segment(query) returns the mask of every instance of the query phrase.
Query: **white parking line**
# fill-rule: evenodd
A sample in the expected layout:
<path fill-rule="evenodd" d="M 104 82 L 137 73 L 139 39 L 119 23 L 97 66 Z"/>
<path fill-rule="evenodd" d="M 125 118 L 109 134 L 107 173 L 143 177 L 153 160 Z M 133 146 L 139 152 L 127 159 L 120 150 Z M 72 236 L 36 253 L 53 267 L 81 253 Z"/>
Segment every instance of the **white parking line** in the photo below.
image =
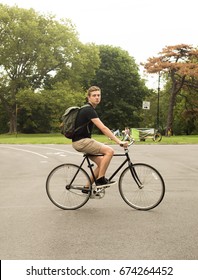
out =
<path fill-rule="evenodd" d="M 74 152 L 61 149 L 54 148 L 52 147 L 42 145 L 44 146 L 40 146 L 36 145 L 37 148 L 45 149 L 49 149 L 58 151 L 66 153 L 78 155 L 82 156 L 82 154 L 78 152 L 75 152 L 74 150 Z M 25 145 L 31 147 L 36 147 L 33 145 Z"/>
<path fill-rule="evenodd" d="M 59 151 L 57 152 L 49 152 L 45 153 L 48 155 L 52 155 L 54 154 L 62 157 L 66 157 L 67 156 L 63 153 L 78 155 L 78 156 L 82 156 L 82 154 L 74 151 L 74 152 L 61 149 L 59 149 L 47 146 L 29 145 L 25 145 L 25 147 L 30 147 L 31 149 L 31 147 L 35 148 L 36 146 L 36 148 L 45 149 L 56 151 Z M 8 145 L 3 146 L 3 145 L 0 146 L 8 149 L 11 149 L 20 151 L 30 153 L 37 155 L 46 159 L 50 158 L 49 157 L 44 155 L 30 150 L 26 150 L 21 148 L 16 148 L 12 146 Z"/>
<path fill-rule="evenodd" d="M 27 150 L 16 148 L 8 146 L 3 146 L 4 148 L 8 148 L 9 149 L 21 151 L 34 154 L 47 159 L 49 157 L 42 155 L 42 154 Z"/>

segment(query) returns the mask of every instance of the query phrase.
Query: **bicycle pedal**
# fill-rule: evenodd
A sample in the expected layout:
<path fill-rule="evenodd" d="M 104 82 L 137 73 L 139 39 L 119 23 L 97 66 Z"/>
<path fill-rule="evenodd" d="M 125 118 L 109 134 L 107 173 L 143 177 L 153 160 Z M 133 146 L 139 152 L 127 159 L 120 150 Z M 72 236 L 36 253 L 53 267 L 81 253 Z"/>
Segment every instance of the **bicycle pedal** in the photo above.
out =
<path fill-rule="evenodd" d="M 105 193 L 105 190 L 103 189 L 99 190 L 94 190 L 91 195 L 90 198 L 96 199 L 100 199 L 104 197 Z"/>
<path fill-rule="evenodd" d="M 105 190 L 106 187 L 102 187 L 94 189 L 97 191 L 95 192 L 100 192 L 104 190 Z"/>

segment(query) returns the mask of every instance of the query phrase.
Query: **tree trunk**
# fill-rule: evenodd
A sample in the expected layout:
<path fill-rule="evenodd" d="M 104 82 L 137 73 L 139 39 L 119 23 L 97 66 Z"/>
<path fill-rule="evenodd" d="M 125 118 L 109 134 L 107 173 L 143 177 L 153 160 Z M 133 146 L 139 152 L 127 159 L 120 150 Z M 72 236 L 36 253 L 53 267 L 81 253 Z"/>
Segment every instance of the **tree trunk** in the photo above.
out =
<path fill-rule="evenodd" d="M 174 113 L 173 115 L 174 111 L 174 107 L 176 103 L 176 96 L 178 91 L 177 90 L 176 86 L 176 82 L 174 82 L 172 87 L 169 101 L 169 106 L 167 120 L 165 135 L 166 136 L 171 136 L 173 133 L 173 125 Z"/>
<path fill-rule="evenodd" d="M 9 124 L 8 122 L 9 128 L 9 132 L 10 134 L 18 132 L 17 131 L 17 106 L 16 102 L 11 106 L 8 102 L 4 96 L 5 95 L 3 91 L 1 92 L 0 93 L 0 101 L 1 101 L 4 108 L 6 112 L 9 117 Z"/>
<path fill-rule="evenodd" d="M 10 112 L 10 121 L 9 126 L 10 124 L 9 131 L 10 134 L 18 132 L 17 131 L 17 121 L 16 114 L 12 112 L 11 114 Z"/>
<path fill-rule="evenodd" d="M 184 75 L 181 79 L 180 81 L 176 80 L 175 75 L 175 71 L 174 68 L 171 72 L 172 87 L 171 90 L 169 102 L 169 107 L 168 111 L 167 122 L 165 136 L 169 136 L 173 135 L 173 130 L 174 112 L 174 107 L 176 103 L 176 97 L 177 95 L 180 91 L 184 83 L 185 79 L 186 76 Z"/>

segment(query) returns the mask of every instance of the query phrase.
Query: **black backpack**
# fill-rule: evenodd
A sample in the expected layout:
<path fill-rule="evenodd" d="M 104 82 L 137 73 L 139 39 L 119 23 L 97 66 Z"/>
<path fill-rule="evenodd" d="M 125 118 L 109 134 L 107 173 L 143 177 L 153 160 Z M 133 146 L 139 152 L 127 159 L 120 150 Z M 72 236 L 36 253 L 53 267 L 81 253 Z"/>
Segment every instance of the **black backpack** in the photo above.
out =
<path fill-rule="evenodd" d="M 67 138 L 72 139 L 76 131 L 77 131 L 81 128 L 88 124 L 89 123 L 86 123 L 77 128 L 75 128 L 75 124 L 76 118 L 80 109 L 91 105 L 87 104 L 86 104 L 80 107 L 76 106 L 75 106 L 67 108 L 65 112 L 62 117 L 62 122 L 60 126 L 61 134 L 62 134 Z"/>

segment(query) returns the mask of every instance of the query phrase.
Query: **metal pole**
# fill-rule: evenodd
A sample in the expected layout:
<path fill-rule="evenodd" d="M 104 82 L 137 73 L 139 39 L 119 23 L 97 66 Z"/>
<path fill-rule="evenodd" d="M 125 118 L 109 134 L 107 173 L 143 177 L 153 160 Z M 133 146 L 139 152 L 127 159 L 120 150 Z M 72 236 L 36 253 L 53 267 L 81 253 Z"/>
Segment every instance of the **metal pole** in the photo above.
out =
<path fill-rule="evenodd" d="M 15 113 L 16 117 L 16 121 L 15 119 L 16 123 L 16 132 L 15 133 L 17 138 L 18 131 L 17 128 L 18 114 L 18 107 L 16 102 L 16 111 Z"/>
<path fill-rule="evenodd" d="M 158 88 L 157 103 L 157 129 L 159 129 L 159 117 L 160 109 L 159 104 L 160 90 L 160 80 L 161 76 L 159 71 L 158 80 Z"/>

